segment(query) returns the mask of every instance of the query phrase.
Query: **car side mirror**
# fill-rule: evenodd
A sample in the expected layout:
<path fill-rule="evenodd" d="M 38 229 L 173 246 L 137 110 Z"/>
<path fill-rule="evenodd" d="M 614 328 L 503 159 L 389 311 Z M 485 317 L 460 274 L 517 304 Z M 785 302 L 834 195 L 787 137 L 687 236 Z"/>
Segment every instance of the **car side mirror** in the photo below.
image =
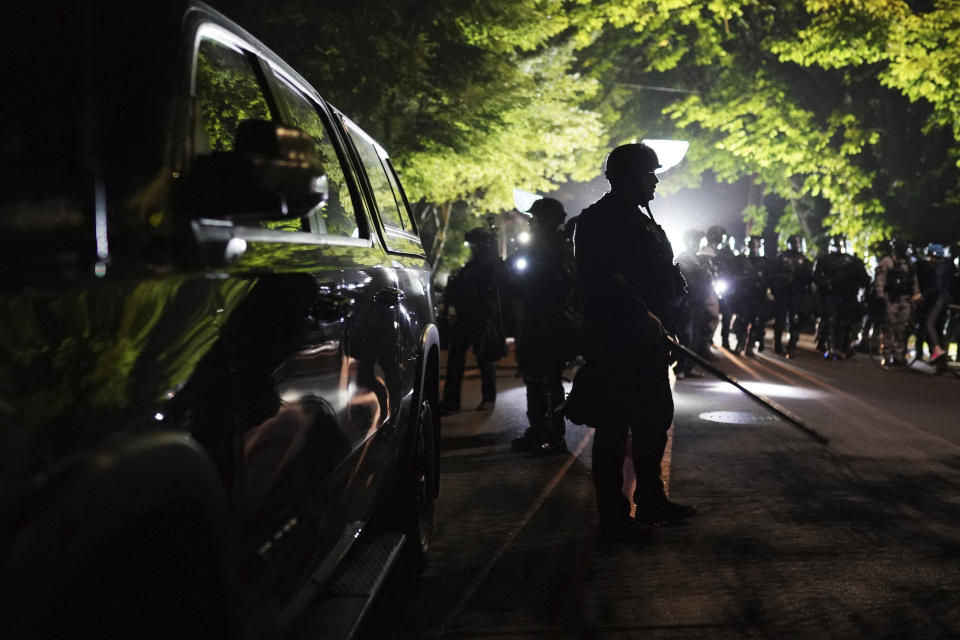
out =
<path fill-rule="evenodd" d="M 327 177 L 318 154 L 315 141 L 305 131 L 261 120 L 244 120 L 238 124 L 234 147 L 232 151 L 220 151 L 198 157 L 193 168 L 185 177 L 182 203 L 192 217 L 224 218 L 240 224 L 303 217 L 327 201 L 329 195 Z"/>

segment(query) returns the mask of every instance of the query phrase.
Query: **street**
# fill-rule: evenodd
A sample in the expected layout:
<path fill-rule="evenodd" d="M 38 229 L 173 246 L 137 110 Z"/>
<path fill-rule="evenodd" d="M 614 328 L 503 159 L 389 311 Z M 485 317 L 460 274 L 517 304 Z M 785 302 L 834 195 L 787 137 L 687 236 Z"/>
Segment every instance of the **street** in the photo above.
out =
<path fill-rule="evenodd" d="M 675 381 L 676 413 L 663 469 L 671 498 L 698 506 L 699 514 L 684 525 L 658 528 L 649 545 L 599 545 L 596 539 L 596 516 L 590 472 L 591 429 L 568 424 L 569 455 L 535 458 L 510 451 L 510 440 L 526 427 L 524 386 L 510 360 L 501 361 L 498 371 L 498 401 L 494 412 L 465 411 L 443 418 L 441 487 L 430 566 L 415 584 L 407 575 L 392 578 L 363 630 L 364 637 L 532 638 L 960 638 L 960 380 L 954 374 L 935 376 L 922 365 L 886 371 L 864 355 L 838 362 L 821 360 L 806 335 L 797 357 L 788 361 L 767 351 L 749 359 L 715 349 L 717 367 L 789 410 L 830 443 L 825 445 L 712 375 Z M 480 399 L 476 377 L 465 381 L 463 407 L 475 407 Z"/>

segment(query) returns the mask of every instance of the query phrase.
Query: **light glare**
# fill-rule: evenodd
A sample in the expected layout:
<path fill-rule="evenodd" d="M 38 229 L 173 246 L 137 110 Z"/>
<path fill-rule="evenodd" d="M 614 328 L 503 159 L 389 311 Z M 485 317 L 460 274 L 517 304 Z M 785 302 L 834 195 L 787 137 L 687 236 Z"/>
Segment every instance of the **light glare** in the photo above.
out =
<path fill-rule="evenodd" d="M 826 392 L 812 389 L 783 384 L 746 381 L 741 381 L 742 385 L 753 393 L 771 398 L 817 399 L 826 396 Z M 727 382 L 718 381 L 710 384 L 709 390 L 729 394 L 742 394 L 743 392 Z"/>
<path fill-rule="evenodd" d="M 542 196 L 516 188 L 513 191 L 514 204 L 517 210 L 521 212 L 527 212 L 535 201 L 542 199 Z"/>
<path fill-rule="evenodd" d="M 689 141 L 655 139 L 644 139 L 642 142 L 653 149 L 656 153 L 662 167 L 655 170 L 655 173 L 662 173 L 675 166 L 680 163 L 689 147 Z"/>

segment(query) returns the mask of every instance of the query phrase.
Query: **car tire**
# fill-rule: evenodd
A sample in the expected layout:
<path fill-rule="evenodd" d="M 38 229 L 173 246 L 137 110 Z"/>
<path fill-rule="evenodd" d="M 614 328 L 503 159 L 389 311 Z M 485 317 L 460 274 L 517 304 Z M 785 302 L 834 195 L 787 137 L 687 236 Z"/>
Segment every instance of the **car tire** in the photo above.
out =
<path fill-rule="evenodd" d="M 438 412 L 429 399 L 423 398 L 418 406 L 413 439 L 408 464 L 402 480 L 400 507 L 400 520 L 403 532 L 407 538 L 406 555 L 409 563 L 416 572 L 421 573 L 427 566 L 429 549 L 432 542 L 434 514 L 437 442 L 436 416 Z"/>

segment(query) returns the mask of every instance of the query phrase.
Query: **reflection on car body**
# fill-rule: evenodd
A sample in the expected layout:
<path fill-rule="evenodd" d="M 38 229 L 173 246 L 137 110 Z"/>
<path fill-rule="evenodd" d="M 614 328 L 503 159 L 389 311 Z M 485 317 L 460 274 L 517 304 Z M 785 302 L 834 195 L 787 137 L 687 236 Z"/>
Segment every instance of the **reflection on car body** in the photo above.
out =
<path fill-rule="evenodd" d="M 438 347 L 426 260 L 399 180 L 384 149 L 325 100 L 298 74 L 242 29 L 201 3 L 158 3 L 134 18 L 121 2 L 63 2 L 18 7 L 8 22 L 30 26 L 33 48 L 10 42 L 13 114 L 0 125 L 0 228 L 8 241 L 0 304 L 0 564 L 5 599 L 0 625 L 5 637 L 46 636 L 278 637 L 321 625 L 328 635 L 350 635 L 367 603 L 335 603 L 337 581 L 349 579 L 357 557 L 393 563 L 403 550 L 422 568 L 430 538 L 433 501 L 438 491 L 437 415 Z"/>

